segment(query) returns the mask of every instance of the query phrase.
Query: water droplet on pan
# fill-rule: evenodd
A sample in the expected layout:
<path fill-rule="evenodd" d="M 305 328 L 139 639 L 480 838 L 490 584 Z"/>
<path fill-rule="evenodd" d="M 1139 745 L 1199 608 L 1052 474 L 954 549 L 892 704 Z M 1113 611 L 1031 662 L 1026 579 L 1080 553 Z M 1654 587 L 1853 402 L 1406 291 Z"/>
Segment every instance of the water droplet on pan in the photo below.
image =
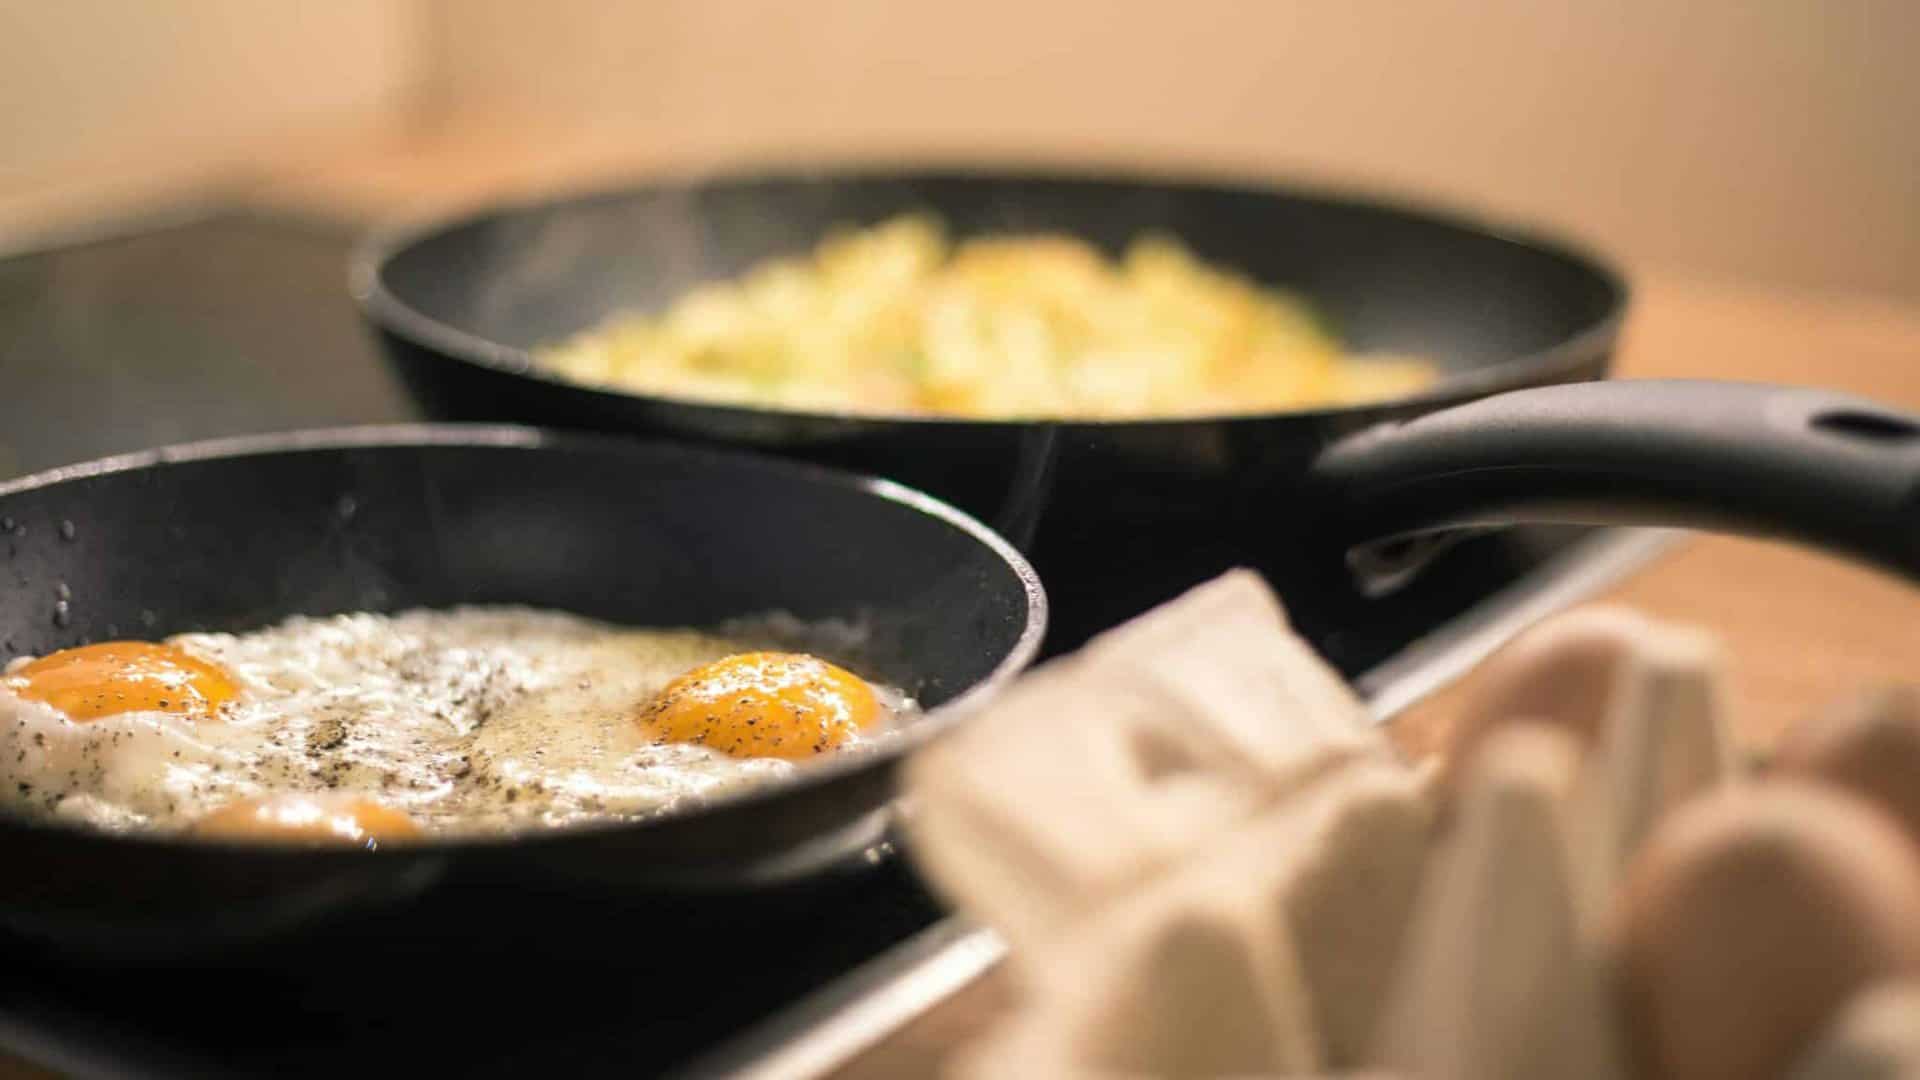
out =
<path fill-rule="evenodd" d="M 335 507 L 336 516 L 343 522 L 351 521 L 358 511 L 358 501 L 351 495 L 341 495 L 338 500 Z"/>
<path fill-rule="evenodd" d="M 76 535 L 76 527 L 72 521 L 63 519 L 59 524 L 58 528 L 60 536 L 63 540 L 70 541 L 74 540 Z"/>
<path fill-rule="evenodd" d="M 68 584 L 63 581 L 57 583 L 55 587 L 55 592 L 57 599 L 64 601 L 70 600 L 72 596 L 71 590 Z"/>
<path fill-rule="evenodd" d="M 65 628 L 71 624 L 70 603 L 64 599 L 56 603 L 54 607 L 53 620 L 55 627 Z"/>

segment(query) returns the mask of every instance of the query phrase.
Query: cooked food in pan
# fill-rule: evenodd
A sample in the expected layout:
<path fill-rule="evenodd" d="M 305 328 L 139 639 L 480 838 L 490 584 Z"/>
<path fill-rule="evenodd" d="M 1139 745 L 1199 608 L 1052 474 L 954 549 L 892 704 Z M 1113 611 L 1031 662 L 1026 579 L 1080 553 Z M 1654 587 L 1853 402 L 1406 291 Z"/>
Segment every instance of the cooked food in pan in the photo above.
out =
<path fill-rule="evenodd" d="M 1245 413 L 1357 403 L 1403 396 L 1434 381 L 1437 369 L 1421 358 L 1351 355 L 1303 299 L 1202 261 L 1171 236 L 1140 235 L 1116 261 L 1081 239 L 1059 234 L 982 236 L 953 242 L 937 219 L 909 214 L 866 229 L 836 231 L 806 256 L 765 261 L 738 279 L 699 286 L 661 313 L 629 313 L 534 353 L 544 369 L 576 381 L 640 393 L 812 411 L 981 418 L 1120 418 Z"/>
<path fill-rule="evenodd" d="M 477 834 L 653 815 L 683 803 L 779 779 L 807 759 L 873 742 L 912 701 L 809 654 L 756 651 L 752 642 L 687 630 L 631 630 L 549 610 L 477 607 L 292 619 L 251 633 L 184 633 L 157 643 L 115 640 L 14 661 L 0 682 L 0 799 L 21 811 L 119 829 L 376 846 L 431 834 Z"/>

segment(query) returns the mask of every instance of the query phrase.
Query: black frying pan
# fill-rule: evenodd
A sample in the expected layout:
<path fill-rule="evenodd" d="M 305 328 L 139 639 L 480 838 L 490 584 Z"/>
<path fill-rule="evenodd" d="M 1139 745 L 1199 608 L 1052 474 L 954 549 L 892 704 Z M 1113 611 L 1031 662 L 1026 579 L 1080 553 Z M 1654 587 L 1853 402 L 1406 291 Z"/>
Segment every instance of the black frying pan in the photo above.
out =
<path fill-rule="evenodd" d="M 856 619 L 870 634 L 854 666 L 913 692 L 929 710 L 886 752 L 821 761 L 797 781 L 643 823 L 359 852 L 210 844 L 34 824 L 0 812 L 0 928 L 74 944 L 199 944 L 271 937 L 313 919 L 414 898 L 442 885 L 462 893 L 492 939 L 513 923 L 511 899 L 545 893 L 591 898 L 603 914 L 652 897 L 692 898 L 767 890 L 825 875 L 870 844 L 897 759 L 1030 662 L 1044 629 L 1046 602 L 1030 568 L 1003 540 L 947 506 L 895 485 L 772 460 L 512 428 L 422 426 L 354 429 L 218 441 L 64 469 L 0 485 L 0 535 L 10 591 L 0 611 L 0 650 L 38 654 L 92 640 L 259 627 L 290 615 L 491 602 L 526 603 L 639 625 L 710 626 L 731 618 L 786 611 L 805 620 Z"/>
<path fill-rule="evenodd" d="M 1625 305 L 1625 286 L 1606 265 L 1559 242 L 1417 210 L 1264 188 L 1043 174 L 824 172 L 665 183 L 502 208 L 372 238 L 355 256 L 355 291 L 407 385 L 432 415 L 453 419 L 500 419 L 749 446 L 904 480 L 979 515 L 1032 556 L 1055 604 L 1049 651 L 1058 651 L 1234 564 L 1262 568 L 1308 616 L 1323 580 L 1301 557 L 1300 473 L 1317 450 L 1342 434 L 1502 390 L 1604 376 Z M 529 347 L 576 333 L 621 308 L 659 308 L 698 282 L 734 275 L 767 256 L 805 251 L 834 225 L 872 223 L 906 210 L 935 210 L 959 233 L 1046 229 L 1072 232 L 1114 251 L 1142 229 L 1173 231 L 1204 257 L 1306 295 L 1354 347 L 1422 352 L 1444 364 L 1449 378 L 1418 397 L 1371 407 L 1159 422 L 1053 424 L 895 419 L 778 412 L 600 391 L 543 377 L 530 368 Z"/>

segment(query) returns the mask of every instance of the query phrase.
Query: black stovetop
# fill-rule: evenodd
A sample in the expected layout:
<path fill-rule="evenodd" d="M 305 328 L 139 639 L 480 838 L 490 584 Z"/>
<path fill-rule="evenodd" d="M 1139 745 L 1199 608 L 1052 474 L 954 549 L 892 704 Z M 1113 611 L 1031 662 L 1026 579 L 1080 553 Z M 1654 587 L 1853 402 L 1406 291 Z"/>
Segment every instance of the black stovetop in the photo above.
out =
<path fill-rule="evenodd" d="M 338 1072 L 416 1063 L 458 1073 L 657 1073 L 705 1056 L 734 1035 L 928 926 L 943 914 L 897 859 L 842 892 L 802 910 L 753 912 L 689 938 L 671 926 L 641 925 L 558 948 L 520 950 L 517 960 L 443 964 L 436 975 L 373 952 L 338 976 L 318 980 L 299 970 L 115 971 L 0 940 L 0 1043 L 76 1072 L 100 1075 L 241 1075 Z M 352 233 L 339 225 L 233 213 L 0 260 L 0 477 L 163 443 L 288 428 L 419 419 L 361 325 L 345 288 L 345 257 Z M 1350 675 L 1367 670 L 1585 536 L 1583 529 L 1529 529 L 1469 541 L 1402 593 L 1337 613 L 1316 644 Z"/>

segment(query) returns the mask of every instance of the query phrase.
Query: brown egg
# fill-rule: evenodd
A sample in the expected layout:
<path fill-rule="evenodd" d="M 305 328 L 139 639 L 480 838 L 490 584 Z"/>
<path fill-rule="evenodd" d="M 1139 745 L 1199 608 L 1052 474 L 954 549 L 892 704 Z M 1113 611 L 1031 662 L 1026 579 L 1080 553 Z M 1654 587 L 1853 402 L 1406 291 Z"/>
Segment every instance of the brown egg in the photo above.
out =
<path fill-rule="evenodd" d="M 1916 842 L 1920 842 L 1920 687 L 1886 686 L 1864 692 L 1797 724 L 1777 746 L 1774 764 L 1784 773 L 1799 774 L 1841 786 L 1873 802 L 1893 816 Z"/>
<path fill-rule="evenodd" d="M 1737 776 L 1738 759 L 1729 730 L 1719 647 L 1708 634 L 1679 627 L 1661 626 L 1643 638 L 1636 648 L 1632 671 L 1622 678 L 1603 742 L 1604 795 L 1598 799 L 1591 822 L 1597 830 L 1593 884 L 1609 894 L 1641 847 L 1670 811 Z"/>
<path fill-rule="evenodd" d="M 1599 605 L 1579 609 L 1537 624 L 1492 657 L 1478 670 L 1450 741 L 1447 771 L 1442 781 L 1449 789 L 1457 783 L 1473 754 L 1491 730 L 1520 720 L 1563 728 L 1589 747 L 1600 739 L 1610 705 L 1641 640 L 1652 632 L 1653 623 L 1627 608 Z"/>
<path fill-rule="evenodd" d="M 1636 859 L 1616 903 L 1609 930 L 1622 1017 L 1644 1076 L 1677 1080 L 1748 1080 L 1779 1076 L 1816 1038 L 1855 992 L 1883 978 L 1920 971 L 1920 857 L 1890 818 L 1855 797 L 1815 784 L 1780 781 L 1734 787 L 1688 802 L 1665 820 Z"/>

